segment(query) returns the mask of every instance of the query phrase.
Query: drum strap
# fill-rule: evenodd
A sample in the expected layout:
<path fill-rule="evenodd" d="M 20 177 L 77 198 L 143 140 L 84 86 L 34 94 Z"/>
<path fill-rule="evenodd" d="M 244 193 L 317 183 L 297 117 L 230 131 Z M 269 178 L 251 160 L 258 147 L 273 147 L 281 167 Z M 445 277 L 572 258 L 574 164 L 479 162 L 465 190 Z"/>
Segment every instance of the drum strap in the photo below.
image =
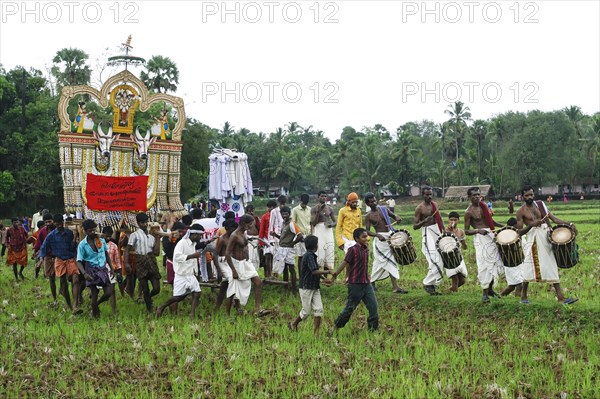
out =
<path fill-rule="evenodd" d="M 547 209 L 545 205 L 542 200 L 536 200 L 538 201 L 534 201 L 535 206 L 537 207 L 540 212 L 542 218 L 543 218 L 548 214 Z M 547 219 L 546 218 L 546 223 L 549 228 L 551 228 L 552 227 L 549 220 Z"/>
<path fill-rule="evenodd" d="M 393 260 L 388 257 L 375 245 L 374 246 L 378 254 L 384 258 L 388 262 L 396 266 L 397 263 Z"/>
<path fill-rule="evenodd" d="M 396 232 L 397 231 L 392 225 L 391 220 L 389 216 L 388 212 L 386 208 L 381 206 L 376 206 L 383 217 L 387 227 L 388 227 L 388 230 L 392 232 Z"/>

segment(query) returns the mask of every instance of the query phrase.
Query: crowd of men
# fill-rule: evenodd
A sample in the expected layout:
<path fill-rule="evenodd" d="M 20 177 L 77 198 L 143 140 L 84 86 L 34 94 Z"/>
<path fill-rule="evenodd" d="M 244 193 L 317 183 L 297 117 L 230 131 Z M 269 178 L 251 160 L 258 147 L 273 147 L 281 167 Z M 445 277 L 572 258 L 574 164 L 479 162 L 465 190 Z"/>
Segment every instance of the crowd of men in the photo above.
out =
<path fill-rule="evenodd" d="M 349 193 L 344 206 L 336 214 L 329 203 L 327 192 L 318 193 L 318 203 L 311 207 L 309 194 L 302 194 L 299 205 L 292 208 L 287 206 L 287 196 L 281 196 L 267 203 L 267 212 L 259 218 L 251 204 L 237 221 L 234 212 L 225 213 L 223 225 L 213 237 L 208 237 L 202 223 L 203 211 L 197 207 L 179 221 L 171 211 L 161 216 L 160 229 L 151 231 L 147 213 L 137 213 L 135 232 L 124 223 L 117 232 L 107 225 L 100 232 L 96 223 L 89 219 L 82 222 L 83 237 L 77 230 L 65 227 L 65 215 L 39 211 L 32 219 L 33 234 L 29 236 L 17 218 L 13 218 L 11 226 L 6 229 L 0 225 L 3 258 L 6 250 L 6 265 L 12 266 L 15 280 L 24 279 L 23 271 L 28 261 L 27 244 L 32 244 L 36 279 L 41 269 L 48 280 L 54 305 L 58 306 L 56 278 L 60 281 L 58 291 L 74 314 L 82 313 L 83 293 L 86 287 L 90 290 L 91 315 L 96 318 L 100 316 L 100 303 L 110 302 L 112 313 L 116 313 L 116 296 L 118 291 L 145 305 L 146 311 L 160 317 L 167 308 L 176 313 L 178 302 L 192 295 L 191 318 L 195 317 L 201 290 L 200 280 L 217 283 L 219 291 L 215 305 L 215 312 L 224 304 L 228 315 L 232 307 L 242 314 L 254 285 L 255 313 L 259 318 L 270 313 L 262 307 L 262 283 L 285 281 L 292 292 L 299 290 L 302 308 L 297 318 L 287 325 L 294 331 L 300 322 L 312 313 L 314 317 L 314 333 L 318 333 L 323 311 L 319 282 L 329 285 L 344 271 L 348 294 L 346 306 L 335 321 L 335 328 L 343 328 L 360 302 L 364 302 L 369 312 L 368 325 L 370 329 L 378 329 L 378 314 L 374 283 L 389 277 L 393 293 L 404 294 L 408 291 L 400 287 L 400 269 L 390 241 L 402 219 L 394 213 L 394 205 L 379 203 L 372 192 L 362 196 L 368 210 L 363 218 L 357 193 Z M 422 189 L 423 200 L 415 209 L 412 227 L 422 233 L 422 251 L 428 266 L 423 282 L 425 293 L 440 296 L 440 284 L 446 276 L 450 281 L 449 291 L 455 292 L 467 281 L 468 273 L 464 260 L 457 266 L 448 269 L 436 247 L 436 241 L 444 233 L 456 238 L 460 250 L 467 249 L 465 236 L 474 236 L 478 280 L 482 290 L 482 303 L 517 291 L 521 303 L 528 304 L 528 283 L 547 282 L 553 284 L 558 302 L 572 304 L 578 299 L 566 298 L 561 289 L 557 266 L 547 235 L 548 221 L 566 224 L 551 213 L 541 201 L 534 201 L 534 189 L 527 185 L 522 192 L 524 202 L 511 222 L 524 239 L 524 263 L 516 267 L 504 267 L 494 240 L 494 229 L 504 226 L 495 221 L 489 208 L 482 200 L 479 188 L 473 187 L 468 190 L 470 204 L 464 213 L 464 230 L 458 227 L 460 215 L 451 211 L 445 224 L 429 186 Z M 161 291 L 162 275 L 157 261 L 162 249 L 166 282 L 172 285 L 172 296 L 160 306 L 155 306 L 152 299 Z M 508 287 L 499 294 L 494 290 L 502 273 L 506 273 Z M 335 247 L 344 252 L 344 258 L 335 270 Z M 264 267 L 264 281 L 259 276 L 259 267 Z M 373 259 L 369 273 L 370 251 Z"/>

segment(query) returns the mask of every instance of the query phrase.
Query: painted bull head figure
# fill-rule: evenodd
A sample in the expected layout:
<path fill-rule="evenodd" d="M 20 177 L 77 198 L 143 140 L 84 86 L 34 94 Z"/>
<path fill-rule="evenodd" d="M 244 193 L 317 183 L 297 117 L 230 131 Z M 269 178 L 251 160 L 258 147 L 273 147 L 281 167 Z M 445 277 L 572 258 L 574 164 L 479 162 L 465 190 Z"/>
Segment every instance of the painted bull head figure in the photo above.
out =
<path fill-rule="evenodd" d="M 94 137 L 97 141 L 98 148 L 103 157 L 110 158 L 110 148 L 113 142 L 121 136 L 119 134 L 113 135 L 112 127 L 113 126 L 109 127 L 108 133 L 104 133 L 101 127 L 101 123 L 98 126 L 97 132 L 93 132 Z"/>
<path fill-rule="evenodd" d="M 137 149 L 138 157 L 143 160 L 147 159 L 148 155 L 148 151 L 151 144 L 155 142 L 157 138 L 152 136 L 148 130 L 144 138 L 139 132 L 139 130 L 136 126 L 135 134 L 131 135 L 131 139 L 135 144 Z"/>

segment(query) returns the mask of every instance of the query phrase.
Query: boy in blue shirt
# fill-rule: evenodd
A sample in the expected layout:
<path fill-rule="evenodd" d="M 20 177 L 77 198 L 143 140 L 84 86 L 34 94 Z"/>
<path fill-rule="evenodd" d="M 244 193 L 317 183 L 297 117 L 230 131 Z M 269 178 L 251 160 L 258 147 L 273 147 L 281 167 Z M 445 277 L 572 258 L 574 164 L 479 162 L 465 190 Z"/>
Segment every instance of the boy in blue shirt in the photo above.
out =
<path fill-rule="evenodd" d="M 299 316 L 292 322 L 288 323 L 288 328 L 293 331 L 297 330 L 298 325 L 301 321 L 309 316 L 312 309 L 314 320 L 314 335 L 317 336 L 320 328 L 323 312 L 323 308 L 320 291 L 320 279 L 331 272 L 328 270 L 319 270 L 319 266 L 317 260 L 318 238 L 313 235 L 308 235 L 304 241 L 307 252 L 302 258 L 299 285 L 299 289 L 302 306 Z"/>
<path fill-rule="evenodd" d="M 99 304 L 110 299 L 113 287 L 106 266 L 108 264 L 110 270 L 112 270 L 106 242 L 96 234 L 96 230 L 97 224 L 92 220 L 88 219 L 83 222 L 82 226 L 85 232 L 86 236 L 79 244 L 77 250 L 77 264 L 80 272 L 86 280 L 86 286 L 90 288 L 91 292 L 91 298 L 92 316 L 98 319 L 100 315 Z M 103 288 L 104 292 L 102 297 L 98 300 L 99 286 Z M 113 314 L 117 311 L 113 308 Z"/>

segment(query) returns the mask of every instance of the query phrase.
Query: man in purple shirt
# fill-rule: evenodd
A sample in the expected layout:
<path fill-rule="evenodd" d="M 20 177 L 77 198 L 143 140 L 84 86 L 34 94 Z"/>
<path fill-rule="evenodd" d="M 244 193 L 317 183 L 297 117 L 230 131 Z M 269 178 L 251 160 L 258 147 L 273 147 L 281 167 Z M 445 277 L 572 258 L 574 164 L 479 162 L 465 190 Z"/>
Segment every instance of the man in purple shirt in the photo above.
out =
<path fill-rule="evenodd" d="M 347 267 L 348 291 L 348 299 L 345 307 L 335 321 L 335 326 L 336 330 L 345 326 L 356 308 L 361 301 L 365 304 L 369 313 L 367 321 L 369 331 L 374 331 L 378 329 L 378 307 L 374 289 L 370 281 L 368 269 L 369 248 L 368 247 L 368 236 L 367 231 L 363 228 L 356 228 L 353 233 L 353 238 L 357 244 L 349 248 L 344 260 L 337 270 L 332 274 L 334 279 Z"/>

